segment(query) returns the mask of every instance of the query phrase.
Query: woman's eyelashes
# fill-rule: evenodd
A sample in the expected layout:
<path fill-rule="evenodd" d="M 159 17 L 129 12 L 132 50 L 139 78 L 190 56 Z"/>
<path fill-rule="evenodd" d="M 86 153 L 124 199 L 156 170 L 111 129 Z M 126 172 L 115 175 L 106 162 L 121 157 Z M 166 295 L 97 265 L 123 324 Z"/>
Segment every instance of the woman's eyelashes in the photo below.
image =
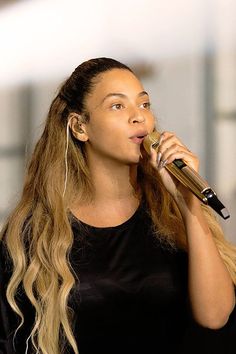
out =
<path fill-rule="evenodd" d="M 109 107 L 113 110 L 120 110 L 124 108 L 125 108 L 124 104 L 118 103 L 114 103 Z"/>
<path fill-rule="evenodd" d="M 149 110 L 151 106 L 151 102 L 150 101 L 146 101 L 148 102 L 145 102 L 141 104 L 141 108 L 148 109 Z"/>
<path fill-rule="evenodd" d="M 114 103 L 110 105 L 110 109 L 113 110 L 119 110 L 123 109 L 128 108 L 128 105 L 126 105 L 123 103 Z M 149 101 L 145 101 L 147 102 L 144 102 L 138 105 L 139 108 L 143 109 L 150 110 L 151 104 Z"/>

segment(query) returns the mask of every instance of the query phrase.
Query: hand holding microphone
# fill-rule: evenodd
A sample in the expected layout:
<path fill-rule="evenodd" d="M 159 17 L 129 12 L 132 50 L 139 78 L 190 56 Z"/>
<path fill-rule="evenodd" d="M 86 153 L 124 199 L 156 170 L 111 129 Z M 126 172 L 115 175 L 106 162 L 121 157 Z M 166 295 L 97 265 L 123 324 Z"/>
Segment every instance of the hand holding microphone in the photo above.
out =
<path fill-rule="evenodd" d="M 158 150 L 160 143 L 161 145 L 162 138 L 161 134 L 156 131 L 146 136 L 143 142 L 143 145 L 148 154 L 151 154 L 151 148 L 155 149 L 158 152 L 157 157 L 157 165 L 161 163 L 161 167 L 165 168 L 174 176 L 186 187 L 205 204 L 210 206 L 222 217 L 226 219 L 230 216 L 228 210 L 224 206 L 218 199 L 216 194 L 206 181 L 191 167 L 185 163 L 184 159 L 185 155 L 187 156 L 191 154 L 178 140 L 176 144 L 174 140 L 176 138 L 169 133 L 166 139 L 165 146 L 169 145 L 170 150 L 167 154 L 168 147 L 162 156 Z M 178 155 L 182 157 L 176 158 L 173 160 L 173 155 Z M 165 158 L 163 159 L 164 156 L 168 156 L 168 159 Z M 175 149 L 177 145 L 180 149 Z M 162 161 L 160 162 L 160 157 L 162 157 Z"/>

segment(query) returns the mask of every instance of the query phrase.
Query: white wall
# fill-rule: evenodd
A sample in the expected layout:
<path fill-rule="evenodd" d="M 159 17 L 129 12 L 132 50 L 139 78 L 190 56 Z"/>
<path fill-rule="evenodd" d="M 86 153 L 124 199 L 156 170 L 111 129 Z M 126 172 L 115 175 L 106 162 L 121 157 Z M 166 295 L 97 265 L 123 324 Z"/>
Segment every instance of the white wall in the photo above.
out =
<path fill-rule="evenodd" d="M 162 57 L 191 56 L 195 53 L 202 52 L 205 44 L 207 22 L 206 17 L 206 0 L 191 0 L 122 0 L 118 2 L 113 0 L 89 0 L 85 1 L 75 0 L 30 0 L 20 2 L 16 5 L 5 8 L 0 12 L 0 37 L 1 49 L 0 84 L 6 84 L 35 79 L 39 80 L 62 76 L 66 74 L 81 61 L 87 58 L 100 55 L 113 56 L 129 60 L 156 60 Z"/>
<path fill-rule="evenodd" d="M 146 66 L 151 68 L 152 75 L 143 77 L 144 84 L 151 94 L 154 108 L 162 128 L 176 131 L 181 138 L 201 159 L 201 174 L 208 178 L 229 208 L 232 214 L 231 219 L 223 223 L 228 238 L 236 242 L 235 229 L 236 229 L 235 172 L 233 161 L 235 154 L 235 93 L 236 89 L 235 56 L 236 51 L 235 0 L 120 0 L 119 2 L 110 0 L 89 0 L 85 1 L 65 0 L 26 0 L 0 10 L 0 117 L 1 121 L 0 142 L 0 214 L 13 204 L 16 192 L 21 186 L 24 161 L 24 155 L 8 157 L 4 151 L 26 144 L 30 145 L 38 136 L 40 129 L 39 125 L 45 117 L 50 102 L 59 83 L 82 61 L 92 57 L 103 56 L 112 56 L 132 66 Z M 209 58 L 210 66 L 205 65 Z M 212 77 L 208 74 L 210 69 Z"/>

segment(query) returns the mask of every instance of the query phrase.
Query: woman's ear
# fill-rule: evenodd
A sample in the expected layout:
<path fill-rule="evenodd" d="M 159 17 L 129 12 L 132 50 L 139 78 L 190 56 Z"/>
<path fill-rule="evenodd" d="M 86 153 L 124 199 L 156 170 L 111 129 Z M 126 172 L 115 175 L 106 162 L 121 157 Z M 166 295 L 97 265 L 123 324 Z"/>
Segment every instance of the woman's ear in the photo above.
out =
<path fill-rule="evenodd" d="M 77 139 L 84 142 L 88 140 L 88 136 L 86 130 L 86 125 L 83 120 L 82 116 L 76 113 L 70 113 L 70 114 L 68 118 L 68 123 L 72 132 L 73 136 Z"/>

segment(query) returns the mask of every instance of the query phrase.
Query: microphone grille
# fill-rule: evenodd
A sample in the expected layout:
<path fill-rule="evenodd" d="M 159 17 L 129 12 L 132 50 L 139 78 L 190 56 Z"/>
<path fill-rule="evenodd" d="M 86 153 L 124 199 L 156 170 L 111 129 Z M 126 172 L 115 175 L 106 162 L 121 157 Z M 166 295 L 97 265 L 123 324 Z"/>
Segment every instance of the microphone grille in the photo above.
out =
<path fill-rule="evenodd" d="M 146 136 L 143 141 L 143 145 L 147 153 L 150 154 L 150 151 L 151 147 L 156 148 L 158 147 L 159 143 L 160 133 L 156 131 L 154 131 Z"/>

